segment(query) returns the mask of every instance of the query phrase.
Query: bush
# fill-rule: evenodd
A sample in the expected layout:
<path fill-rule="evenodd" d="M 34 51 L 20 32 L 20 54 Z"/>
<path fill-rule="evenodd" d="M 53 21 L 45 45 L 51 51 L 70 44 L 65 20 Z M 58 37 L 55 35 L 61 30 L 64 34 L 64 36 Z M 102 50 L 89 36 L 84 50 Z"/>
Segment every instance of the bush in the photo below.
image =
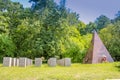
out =
<path fill-rule="evenodd" d="M 10 38 L 5 34 L 0 34 L 0 60 L 5 56 L 14 56 L 15 45 L 14 44 Z"/>

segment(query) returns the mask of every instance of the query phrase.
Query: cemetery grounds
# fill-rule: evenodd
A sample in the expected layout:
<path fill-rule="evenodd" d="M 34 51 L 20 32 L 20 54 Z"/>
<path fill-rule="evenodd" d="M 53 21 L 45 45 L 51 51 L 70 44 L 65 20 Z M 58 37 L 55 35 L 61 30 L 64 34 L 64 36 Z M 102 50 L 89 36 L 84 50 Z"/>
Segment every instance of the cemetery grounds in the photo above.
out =
<path fill-rule="evenodd" d="M 27 68 L 21 67 L 3 67 L 1 63 L 0 66 L 0 80 L 106 80 L 115 79 L 120 80 L 120 63 L 118 62 L 113 62 L 115 63 L 111 63 L 95 64 L 83 64 L 75 63 L 70 66 L 71 67 L 58 66 L 54 67 L 50 67 L 46 64 L 43 64 L 43 65 L 39 67 L 35 67 L 35 65 L 29 66 L 25 67 Z"/>

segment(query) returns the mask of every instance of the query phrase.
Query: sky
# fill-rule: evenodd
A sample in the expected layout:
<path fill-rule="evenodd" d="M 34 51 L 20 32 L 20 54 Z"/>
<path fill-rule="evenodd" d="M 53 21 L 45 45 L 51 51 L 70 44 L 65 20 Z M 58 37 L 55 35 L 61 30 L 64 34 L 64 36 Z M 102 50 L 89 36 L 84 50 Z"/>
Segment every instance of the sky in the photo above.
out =
<path fill-rule="evenodd" d="M 115 14 L 117 14 L 117 13 L 120 9 L 120 0 L 65 0 L 67 1 L 66 3 L 66 7 L 71 9 L 73 11 L 79 14 L 80 18 L 80 20 L 87 24 L 88 23 L 90 22 L 94 22 L 98 16 L 99 17 L 100 15 L 104 15 L 110 18 L 111 19 L 115 18 Z M 29 2 L 28 4 L 28 0 L 13 0 L 11 1 L 16 1 L 21 3 L 21 5 L 22 3 L 24 7 L 30 7 L 31 5 Z M 60 0 L 55 0 L 56 3 L 59 3 Z"/>

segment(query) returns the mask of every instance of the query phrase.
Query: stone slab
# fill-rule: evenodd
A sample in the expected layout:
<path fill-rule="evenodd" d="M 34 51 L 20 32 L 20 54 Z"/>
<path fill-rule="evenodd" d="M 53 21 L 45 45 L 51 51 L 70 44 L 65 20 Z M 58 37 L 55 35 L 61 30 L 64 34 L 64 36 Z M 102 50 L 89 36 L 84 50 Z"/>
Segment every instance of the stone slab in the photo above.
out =
<path fill-rule="evenodd" d="M 12 66 L 16 66 L 16 58 L 12 58 Z"/>
<path fill-rule="evenodd" d="M 65 65 L 64 60 L 65 59 L 59 59 L 61 60 L 57 60 L 57 64 L 61 66 L 64 66 Z"/>
<path fill-rule="evenodd" d="M 35 58 L 35 66 L 41 66 L 42 64 L 42 59 L 40 58 Z"/>
<path fill-rule="evenodd" d="M 56 58 L 51 58 L 49 59 L 48 60 L 48 65 L 51 67 L 55 67 L 57 64 Z"/>
<path fill-rule="evenodd" d="M 10 67 L 12 66 L 12 58 L 10 57 L 4 57 L 3 60 L 3 66 Z"/>
<path fill-rule="evenodd" d="M 27 58 L 25 57 L 20 57 L 19 60 L 19 66 L 22 67 L 26 67 L 27 65 Z"/>
<path fill-rule="evenodd" d="M 16 66 L 19 66 L 19 60 L 20 59 L 16 58 Z"/>
<path fill-rule="evenodd" d="M 64 59 L 57 60 L 57 64 L 61 66 L 71 66 L 71 58 L 62 58 Z"/>
<path fill-rule="evenodd" d="M 71 66 L 71 58 L 64 58 L 64 59 L 65 64 L 64 62 L 65 66 Z"/>

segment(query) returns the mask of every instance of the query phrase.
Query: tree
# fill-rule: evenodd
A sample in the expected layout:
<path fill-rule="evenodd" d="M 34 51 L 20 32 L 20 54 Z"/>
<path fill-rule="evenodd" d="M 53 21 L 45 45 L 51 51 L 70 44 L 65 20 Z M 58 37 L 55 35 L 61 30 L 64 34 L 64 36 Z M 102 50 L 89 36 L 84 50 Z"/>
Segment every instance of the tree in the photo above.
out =
<path fill-rule="evenodd" d="M 115 21 L 120 21 L 120 11 L 118 11 L 118 12 L 115 16 L 117 17 L 112 21 L 117 22 Z"/>
<path fill-rule="evenodd" d="M 9 17 L 0 16 L 0 34 L 4 33 L 9 34 L 9 27 L 8 20 L 9 22 Z"/>
<path fill-rule="evenodd" d="M 84 22 L 80 21 L 78 24 L 77 29 L 80 33 L 81 35 L 85 35 L 86 33 L 86 29 L 85 31 L 86 27 L 86 26 Z"/>
<path fill-rule="evenodd" d="M 13 57 L 14 57 L 15 46 L 12 40 L 8 35 L 4 34 L 0 34 L 0 46 L 1 44 L 0 49 L 0 61 L 2 57 L 3 59 L 4 56 Z"/>
<path fill-rule="evenodd" d="M 35 47 L 39 49 L 36 51 L 40 53 L 39 56 L 45 56 L 43 57 L 48 58 L 52 56 L 61 55 L 64 53 L 64 49 L 61 47 L 64 46 L 64 40 L 65 40 L 67 35 L 68 35 L 67 31 L 69 28 L 68 29 L 68 24 L 71 25 L 75 25 L 78 20 L 78 15 L 77 17 L 76 13 L 73 13 L 67 10 L 65 6 L 64 5 L 64 9 L 63 10 L 63 6 L 62 2 L 60 6 L 56 4 L 53 0 L 29 0 L 35 3 L 33 4 L 32 8 L 34 13 L 33 15 L 38 15 L 37 18 L 42 23 L 41 25 L 42 27 L 40 33 L 39 35 L 38 33 L 37 40 L 36 42 L 39 44 L 35 45 L 37 46 Z M 65 3 L 64 0 L 63 2 Z"/>
<path fill-rule="evenodd" d="M 9 0 L 0 0 L 0 11 L 2 12 L 6 12 L 8 7 L 10 6 L 8 5 L 12 2 Z"/>
<path fill-rule="evenodd" d="M 66 40 L 65 45 L 66 43 L 65 48 L 66 50 L 64 54 L 66 58 L 67 57 L 70 57 L 72 60 L 72 62 L 82 62 L 86 52 L 89 47 L 89 46 L 91 39 L 91 35 L 88 34 L 88 35 L 81 36 L 78 30 L 76 30 L 78 29 L 73 26 L 71 26 L 68 31 L 68 35 L 69 35 Z"/>
<path fill-rule="evenodd" d="M 92 33 L 92 32 L 94 29 L 97 30 L 97 27 L 95 23 L 90 22 L 90 23 L 86 25 L 86 32 L 88 33 Z"/>
<path fill-rule="evenodd" d="M 120 52 L 119 54 L 120 48 L 118 47 L 120 47 L 119 43 L 120 45 L 120 39 L 119 41 L 120 37 L 120 25 L 119 27 L 120 23 L 120 22 L 117 22 L 112 25 L 109 25 L 105 28 L 100 31 L 101 37 L 107 48 L 111 54 L 115 61 L 119 61 L 120 59 Z"/>
<path fill-rule="evenodd" d="M 66 0 L 60 0 L 60 6 L 61 8 L 65 8 L 66 4 Z"/>
<path fill-rule="evenodd" d="M 18 25 L 17 28 L 14 29 L 14 35 L 12 35 L 13 42 L 15 43 L 16 48 L 16 52 L 14 53 L 16 57 L 19 56 L 19 57 L 22 56 L 33 58 L 37 55 L 33 54 L 35 53 L 35 42 L 37 37 L 36 37 L 39 32 L 40 34 L 40 30 L 41 28 L 39 22 L 40 21 L 34 21 L 34 23 L 29 23 L 31 22 L 27 19 L 26 19 L 22 21 L 22 24 Z"/>
<path fill-rule="evenodd" d="M 45 57 L 45 59 L 47 59 L 51 57 L 55 57 L 57 56 L 61 58 L 64 57 L 71 57 L 73 62 L 82 62 L 84 56 L 89 46 L 89 44 L 91 40 L 91 34 L 89 34 L 95 27 L 96 29 L 96 24 L 94 23 L 90 23 L 86 25 L 81 21 L 79 21 L 79 15 L 75 12 L 73 12 L 65 7 L 66 0 L 61 0 L 59 5 L 54 2 L 54 0 L 29 0 L 32 4 L 32 8 L 24 8 L 21 4 L 17 2 L 13 2 L 9 0 L 1 0 L 0 3 L 0 35 L 2 35 L 2 37 L 0 37 L 1 42 L 0 43 L 3 47 L 0 48 L 0 52 L 3 53 L 0 57 L 7 56 L 20 57 L 24 56 L 25 57 L 33 58 L 38 57 Z M 9 42 L 7 43 L 3 42 L 5 41 Z M 8 48 L 12 47 L 11 48 L 11 49 Z"/>
<path fill-rule="evenodd" d="M 109 24 L 111 23 L 110 19 L 104 15 L 102 15 L 98 17 L 95 22 L 98 30 L 99 30 L 105 27 Z"/>

